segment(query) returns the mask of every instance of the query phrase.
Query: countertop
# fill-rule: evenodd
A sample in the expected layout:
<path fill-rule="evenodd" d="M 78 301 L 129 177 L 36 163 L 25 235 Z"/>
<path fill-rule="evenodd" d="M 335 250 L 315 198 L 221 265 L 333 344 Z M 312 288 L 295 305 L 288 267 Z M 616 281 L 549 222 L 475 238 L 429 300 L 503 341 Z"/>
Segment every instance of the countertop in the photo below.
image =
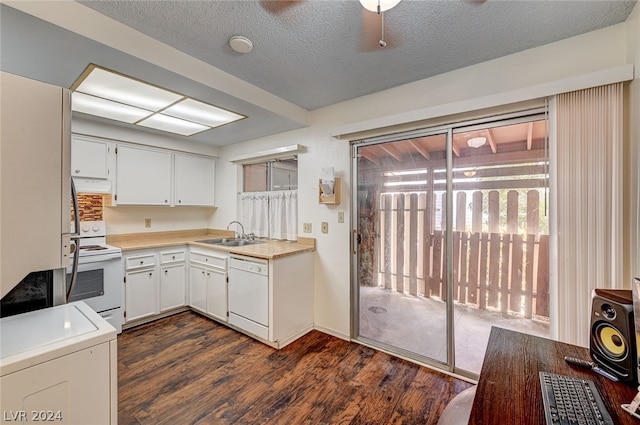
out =
<path fill-rule="evenodd" d="M 229 247 L 199 243 L 196 241 L 211 238 L 234 237 L 234 231 L 207 229 L 191 230 L 144 233 L 113 235 L 107 236 L 107 243 L 121 248 L 123 252 L 135 250 L 149 249 L 168 248 L 182 245 L 226 251 L 232 253 L 266 259 L 275 259 L 304 252 L 315 251 L 315 238 L 298 238 L 298 242 L 267 240 L 263 243 L 236 247 Z"/>

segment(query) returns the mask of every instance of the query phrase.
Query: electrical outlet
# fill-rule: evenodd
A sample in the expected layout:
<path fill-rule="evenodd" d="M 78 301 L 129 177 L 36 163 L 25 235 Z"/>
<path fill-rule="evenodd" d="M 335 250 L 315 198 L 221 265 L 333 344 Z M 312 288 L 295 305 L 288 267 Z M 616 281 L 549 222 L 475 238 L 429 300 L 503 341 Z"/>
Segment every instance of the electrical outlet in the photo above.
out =
<path fill-rule="evenodd" d="M 344 223 L 344 212 L 338 212 L 338 223 Z"/>
<path fill-rule="evenodd" d="M 327 234 L 328 232 L 328 222 L 321 222 L 321 229 L 322 233 Z"/>
<path fill-rule="evenodd" d="M 303 232 L 306 233 L 311 233 L 312 231 L 312 224 L 310 223 L 303 223 Z"/>
<path fill-rule="evenodd" d="M 144 227 L 146 228 L 150 228 L 151 226 L 151 220 L 152 219 L 148 218 L 144 220 Z"/>

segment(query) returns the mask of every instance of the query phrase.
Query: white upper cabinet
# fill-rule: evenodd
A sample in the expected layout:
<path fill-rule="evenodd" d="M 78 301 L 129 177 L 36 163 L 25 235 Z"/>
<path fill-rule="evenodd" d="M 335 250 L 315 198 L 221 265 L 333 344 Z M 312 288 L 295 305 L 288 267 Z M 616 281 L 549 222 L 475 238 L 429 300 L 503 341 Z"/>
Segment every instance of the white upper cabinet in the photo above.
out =
<path fill-rule="evenodd" d="M 109 193 L 115 194 L 113 205 L 138 205 L 195 206 L 214 207 L 215 158 L 194 154 L 176 152 L 168 149 L 136 145 L 125 142 L 114 142 L 96 137 L 77 135 L 73 135 L 71 150 L 71 175 L 78 178 L 75 183 L 104 180 L 109 183 Z M 111 192 L 111 185 L 115 185 L 115 190 Z"/>
<path fill-rule="evenodd" d="M 79 177 L 105 179 L 109 178 L 109 172 L 108 161 L 109 155 L 110 143 L 74 135 L 72 136 L 71 153 L 71 173 L 72 177 Z"/>
<path fill-rule="evenodd" d="M 117 171 L 116 175 L 117 187 L 117 194 L 116 201 L 118 205 L 170 205 L 171 199 L 172 169 L 172 157 L 170 152 L 123 145 L 117 145 Z"/>
<path fill-rule="evenodd" d="M 175 172 L 174 176 L 175 188 L 175 195 L 174 204 L 177 206 L 214 206 L 214 177 L 215 173 L 214 162 L 212 158 L 181 154 L 175 153 Z"/>

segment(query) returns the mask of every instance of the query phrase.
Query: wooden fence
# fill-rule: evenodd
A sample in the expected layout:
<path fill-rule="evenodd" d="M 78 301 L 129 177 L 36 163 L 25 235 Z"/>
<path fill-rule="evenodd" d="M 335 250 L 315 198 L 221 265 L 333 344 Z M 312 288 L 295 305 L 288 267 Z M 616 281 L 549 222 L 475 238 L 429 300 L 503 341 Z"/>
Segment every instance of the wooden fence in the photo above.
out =
<path fill-rule="evenodd" d="M 501 210 L 499 191 L 474 192 L 468 205 L 466 192 L 456 192 L 456 205 L 454 209 L 453 256 L 453 295 L 456 302 L 476 307 L 520 315 L 526 318 L 549 316 L 548 273 L 548 235 L 539 233 L 540 194 L 537 190 L 527 191 L 525 208 L 520 208 L 518 190 L 509 190 Z M 381 194 L 378 215 L 380 246 L 377 264 L 379 286 L 417 296 L 446 298 L 446 256 L 445 223 L 446 213 L 443 193 L 436 209 L 435 197 L 425 192 Z"/>

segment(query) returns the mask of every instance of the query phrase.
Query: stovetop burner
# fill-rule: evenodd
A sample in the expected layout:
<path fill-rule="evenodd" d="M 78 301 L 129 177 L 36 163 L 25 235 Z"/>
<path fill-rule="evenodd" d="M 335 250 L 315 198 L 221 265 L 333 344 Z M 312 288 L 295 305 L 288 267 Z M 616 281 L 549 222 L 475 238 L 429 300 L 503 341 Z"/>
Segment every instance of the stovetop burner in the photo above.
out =
<path fill-rule="evenodd" d="M 89 251 L 96 251 L 109 249 L 107 247 L 99 245 L 86 245 L 84 246 L 80 246 L 80 250 Z"/>

